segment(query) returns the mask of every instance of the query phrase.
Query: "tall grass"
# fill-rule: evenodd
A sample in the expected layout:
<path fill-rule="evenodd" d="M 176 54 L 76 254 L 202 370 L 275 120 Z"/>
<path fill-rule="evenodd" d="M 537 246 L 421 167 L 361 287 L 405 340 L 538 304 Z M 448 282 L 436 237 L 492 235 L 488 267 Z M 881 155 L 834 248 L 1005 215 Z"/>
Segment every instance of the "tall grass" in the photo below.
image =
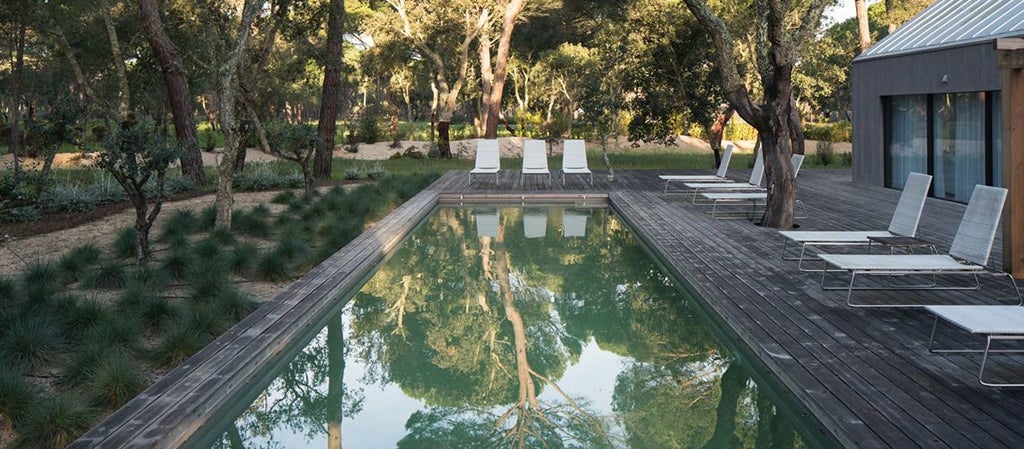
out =
<path fill-rule="evenodd" d="M 90 427 L 97 414 L 79 395 L 68 393 L 48 397 L 33 406 L 23 425 L 18 427 L 18 438 L 12 443 L 14 448 L 60 449 L 67 446 Z"/>

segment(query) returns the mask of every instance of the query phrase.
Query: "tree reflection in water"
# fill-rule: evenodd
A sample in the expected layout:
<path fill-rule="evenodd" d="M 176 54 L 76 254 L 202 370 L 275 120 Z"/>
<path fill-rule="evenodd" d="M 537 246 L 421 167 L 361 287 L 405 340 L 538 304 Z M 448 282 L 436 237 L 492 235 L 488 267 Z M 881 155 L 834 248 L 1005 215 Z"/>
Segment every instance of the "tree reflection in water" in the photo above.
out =
<path fill-rule="evenodd" d="M 395 385 L 407 397 L 421 405 L 406 418 L 404 434 L 393 437 L 399 448 L 475 447 L 557 448 L 646 447 L 800 447 L 804 444 L 739 363 L 716 338 L 693 301 L 662 273 L 623 225 L 606 209 L 589 210 L 583 237 L 563 237 L 563 233 L 524 229 L 521 208 L 501 209 L 495 230 L 490 228 L 495 211 L 443 208 L 404 243 L 367 283 L 346 309 L 347 329 L 336 317 L 225 432 L 215 447 L 285 447 L 293 443 L 278 435 L 283 428 L 334 449 L 341 447 L 343 419 L 360 415 L 363 391 L 373 386 Z M 621 363 L 593 376 L 615 376 L 613 392 L 588 391 L 585 386 L 560 383 L 566 372 L 584 357 L 585 348 L 614 354 Z M 545 209 L 539 214 L 547 214 L 547 228 L 556 228 L 564 210 Z M 346 356 L 361 372 L 343 385 Z M 344 427 L 347 434 L 372 432 L 376 429 Z"/>

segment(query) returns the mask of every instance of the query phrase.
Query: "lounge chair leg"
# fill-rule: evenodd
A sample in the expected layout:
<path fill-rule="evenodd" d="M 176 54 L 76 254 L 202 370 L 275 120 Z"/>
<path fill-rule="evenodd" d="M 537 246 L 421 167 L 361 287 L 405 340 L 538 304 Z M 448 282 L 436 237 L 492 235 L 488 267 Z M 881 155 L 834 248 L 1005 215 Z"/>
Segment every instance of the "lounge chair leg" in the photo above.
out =
<path fill-rule="evenodd" d="M 988 335 L 986 345 L 984 352 L 978 375 L 979 383 L 985 386 L 996 387 L 1020 387 L 1024 386 L 1024 383 L 996 383 L 986 382 L 984 379 L 984 374 L 989 354 L 996 352 L 1021 352 L 1019 351 L 991 351 L 991 344 L 993 340 L 1019 340 L 1023 338 L 1021 336 L 1003 335 Z"/>

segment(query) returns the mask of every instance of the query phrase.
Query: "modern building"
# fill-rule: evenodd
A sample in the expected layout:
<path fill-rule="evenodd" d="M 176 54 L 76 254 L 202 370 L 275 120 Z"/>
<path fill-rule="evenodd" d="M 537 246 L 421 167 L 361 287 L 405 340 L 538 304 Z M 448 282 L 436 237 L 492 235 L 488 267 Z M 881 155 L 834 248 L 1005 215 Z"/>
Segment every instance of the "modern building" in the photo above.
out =
<path fill-rule="evenodd" d="M 853 177 L 856 182 L 902 189 L 908 173 L 914 171 L 934 175 L 932 196 L 961 202 L 967 202 L 975 184 L 1002 185 L 1001 138 L 1001 72 L 997 66 L 995 39 L 1024 36 L 1024 0 L 936 0 L 931 6 L 854 59 L 852 69 L 853 108 Z"/>

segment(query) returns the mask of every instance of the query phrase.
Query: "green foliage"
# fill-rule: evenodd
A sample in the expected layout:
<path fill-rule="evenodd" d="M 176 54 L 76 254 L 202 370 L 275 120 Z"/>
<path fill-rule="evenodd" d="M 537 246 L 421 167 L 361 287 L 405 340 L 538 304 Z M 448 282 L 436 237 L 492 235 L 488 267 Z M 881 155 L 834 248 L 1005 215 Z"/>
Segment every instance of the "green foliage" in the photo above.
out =
<path fill-rule="evenodd" d="M 97 263 L 102 255 L 102 251 L 95 244 L 84 244 L 73 249 L 64 254 L 57 263 L 63 278 L 67 281 L 75 281 L 81 278 L 87 268 Z"/>
<path fill-rule="evenodd" d="M 809 140 L 813 140 L 835 142 L 850 142 L 852 129 L 849 121 L 829 123 L 805 123 L 803 127 L 805 138 Z"/>
<path fill-rule="evenodd" d="M 148 385 L 149 381 L 143 373 L 142 368 L 126 353 L 119 351 L 113 351 L 113 353 L 99 362 L 91 376 L 91 380 L 88 384 L 90 395 L 97 402 L 109 410 L 116 409 L 140 392 Z"/>
<path fill-rule="evenodd" d="M 111 350 L 119 348 L 130 352 L 136 350 L 140 345 L 142 338 L 139 324 L 136 320 L 129 316 L 124 316 L 116 314 L 104 314 L 97 323 L 86 335 L 86 340 L 94 344 L 102 345 Z"/>
<path fill-rule="evenodd" d="M 0 338 L 0 354 L 6 365 L 29 369 L 36 369 L 44 366 L 54 361 L 64 347 L 65 342 L 61 327 L 53 320 L 38 314 L 38 316 L 23 316 L 9 321 Z"/>
<path fill-rule="evenodd" d="M 162 232 L 161 241 L 170 241 L 173 236 L 188 235 L 197 231 L 200 227 L 200 219 L 198 215 L 190 209 L 180 209 L 171 213 L 162 223 Z"/>
<path fill-rule="evenodd" d="M 30 262 L 23 274 L 23 280 L 25 285 L 30 288 L 43 288 L 54 292 L 63 282 L 61 270 L 53 262 L 41 260 L 35 260 Z"/>
<path fill-rule="evenodd" d="M 366 170 L 368 178 L 372 180 L 379 180 L 387 175 L 387 171 L 379 161 Z"/>
<path fill-rule="evenodd" d="M 259 248 L 254 244 L 246 242 L 242 242 L 235 246 L 227 256 L 227 263 L 231 272 L 241 275 L 247 275 L 252 272 L 260 255 Z"/>
<path fill-rule="evenodd" d="M 212 229 L 215 227 L 216 219 L 216 208 L 214 204 L 201 210 L 198 219 L 198 225 L 196 229 L 198 231 L 207 231 Z"/>
<path fill-rule="evenodd" d="M 271 233 L 268 214 L 256 211 L 234 210 L 233 214 L 231 226 L 234 231 L 244 235 L 255 237 L 264 238 L 269 237 Z"/>
<path fill-rule="evenodd" d="M 373 144 L 381 140 L 382 134 L 379 122 L 382 111 L 377 106 L 372 106 L 365 109 L 361 115 L 358 125 L 358 137 L 359 141 L 369 144 Z"/>
<path fill-rule="evenodd" d="M 88 288 L 109 289 L 114 289 L 123 288 L 128 282 L 128 274 L 126 268 L 117 261 L 113 261 L 103 263 L 94 268 L 92 272 L 88 273 L 83 281 L 83 285 Z"/>
<path fill-rule="evenodd" d="M 85 403 L 84 399 L 78 395 L 67 393 L 61 393 L 44 399 L 33 407 L 25 422 L 18 430 L 18 438 L 12 443 L 12 448 L 59 449 L 67 446 L 90 427 L 96 417 L 96 412 Z"/>
<path fill-rule="evenodd" d="M 287 172 L 277 169 L 276 166 L 269 163 L 249 163 L 244 171 L 235 175 L 233 180 L 235 188 L 241 191 L 261 191 L 284 188 L 296 188 L 303 187 L 304 181 L 302 174 L 293 172 Z"/>
<path fill-rule="evenodd" d="M 258 280 L 269 282 L 279 282 L 286 281 L 291 279 L 291 272 L 288 261 L 280 257 L 275 250 L 263 254 L 256 263 L 255 270 L 255 275 Z"/>
<path fill-rule="evenodd" d="M 164 258 L 162 262 L 162 268 L 173 280 L 183 280 L 187 269 L 192 263 L 192 259 L 188 251 L 188 245 L 173 248 Z"/>
<path fill-rule="evenodd" d="M 361 176 L 361 171 L 358 167 L 353 165 L 345 169 L 344 174 L 344 179 L 349 180 L 358 180 Z"/>
<path fill-rule="evenodd" d="M 112 243 L 111 250 L 114 257 L 123 259 L 135 257 L 136 253 L 136 231 L 134 227 L 126 227 L 119 230 L 115 237 L 115 239 Z"/>
<path fill-rule="evenodd" d="M 31 411 L 33 406 L 39 399 L 36 389 L 21 373 L 4 364 L 0 369 L 0 412 L 16 425 L 20 427 Z"/>
<path fill-rule="evenodd" d="M 815 154 L 819 164 L 823 166 L 827 166 L 832 164 L 836 157 L 834 146 L 831 141 L 818 141 L 816 145 Z"/>
<path fill-rule="evenodd" d="M 275 204 L 284 205 L 289 204 L 297 198 L 293 190 L 284 190 L 279 192 L 271 199 L 271 203 Z"/>
<path fill-rule="evenodd" d="M 152 351 L 151 358 L 155 364 L 162 367 L 169 368 L 179 364 L 198 351 L 209 341 L 210 337 L 192 324 L 188 317 L 167 326 L 167 331 L 159 340 Z"/>

